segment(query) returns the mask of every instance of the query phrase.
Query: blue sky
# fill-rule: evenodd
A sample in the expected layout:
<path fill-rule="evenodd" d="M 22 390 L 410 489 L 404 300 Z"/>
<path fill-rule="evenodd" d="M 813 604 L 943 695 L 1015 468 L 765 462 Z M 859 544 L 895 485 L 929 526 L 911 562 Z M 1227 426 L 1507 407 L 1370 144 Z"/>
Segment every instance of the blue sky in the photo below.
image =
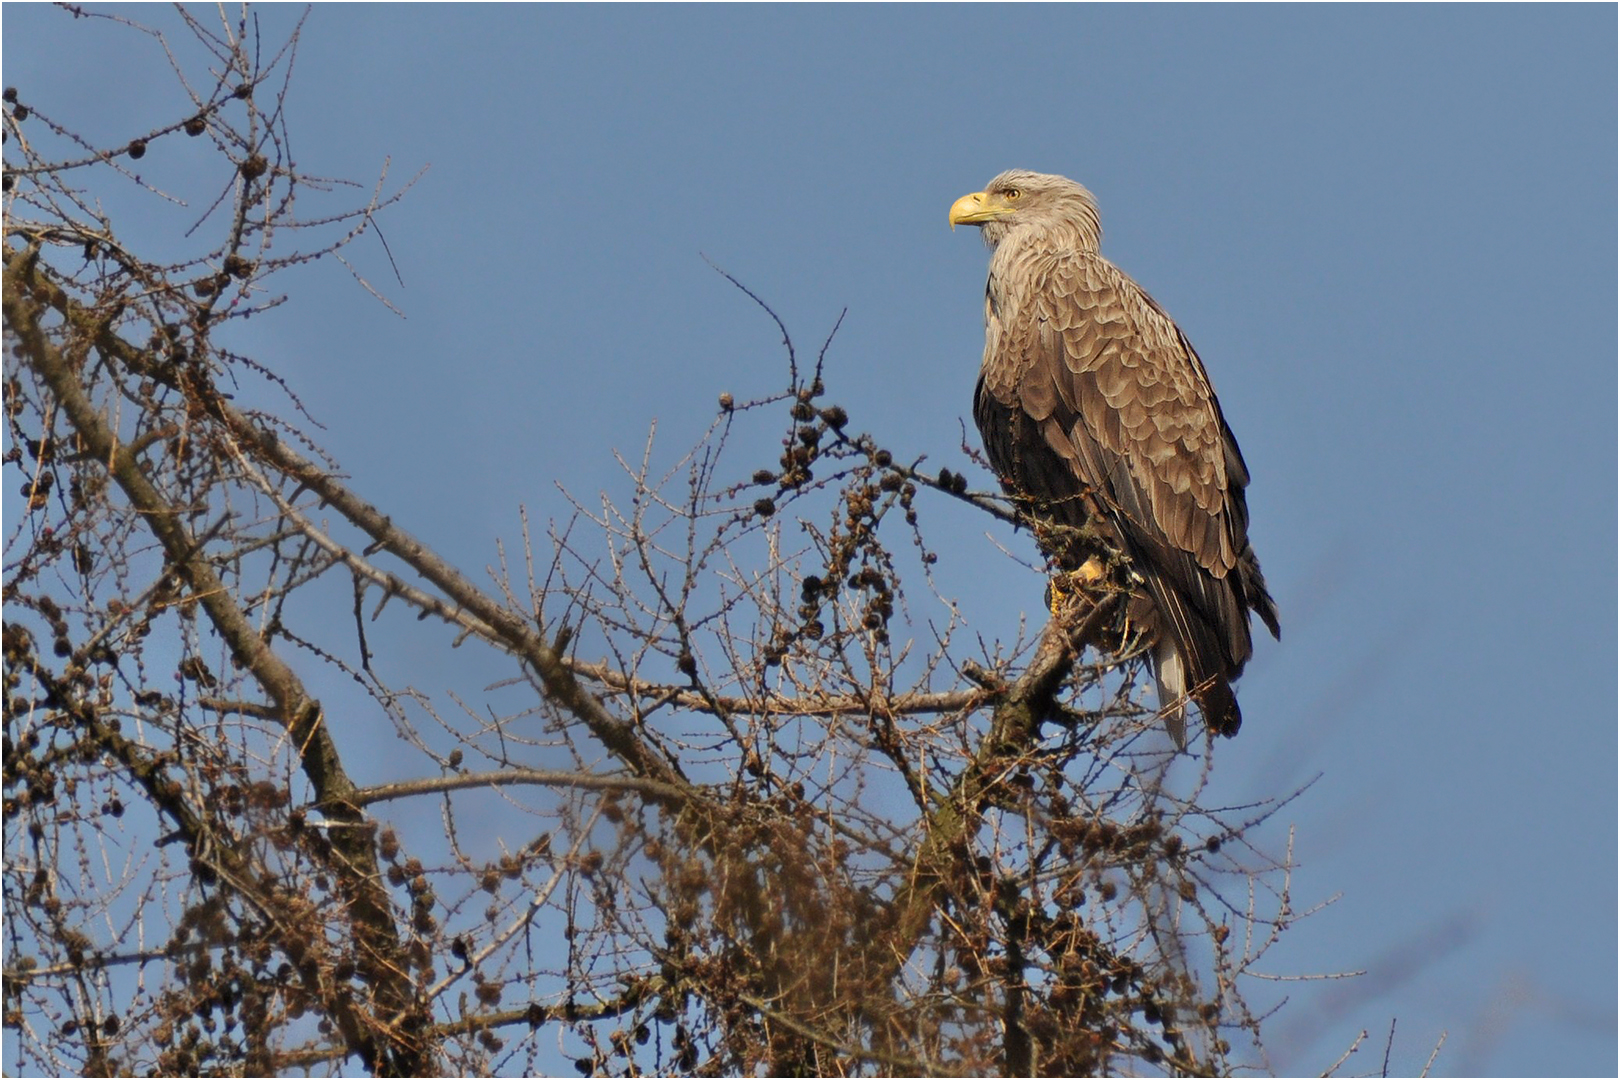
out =
<path fill-rule="evenodd" d="M 975 231 L 946 229 L 949 203 L 1009 166 L 1069 174 L 1098 196 L 1106 254 L 1155 294 L 1199 348 L 1252 470 L 1251 533 L 1283 615 L 1282 645 L 1264 640 L 1240 688 L 1246 725 L 1218 766 L 1234 801 L 1276 795 L 1323 775 L 1282 817 L 1296 827 L 1296 902 L 1339 901 L 1299 926 L 1272 957 L 1277 974 L 1368 969 L 1362 980 L 1293 984 L 1268 1041 L 1278 1071 L 1319 1072 L 1365 1027 L 1378 1045 L 1352 1070 L 1375 1070 L 1391 1017 L 1399 1020 L 1392 1069 L 1414 1072 L 1446 1030 L 1436 1074 L 1613 1074 L 1616 1061 L 1616 13 L 1614 7 L 474 7 L 317 6 L 308 17 L 288 109 L 294 152 L 305 171 L 369 182 L 390 156 L 395 179 L 432 167 L 382 224 L 405 287 L 375 245 L 350 252 L 407 316 L 399 320 L 327 263 L 288 280 L 292 303 L 252 326 L 241 343 L 290 378 L 358 489 L 471 572 L 494 561 L 494 538 L 515 539 L 520 502 L 539 518 L 565 512 L 553 482 L 583 493 L 622 485 L 611 450 L 638 451 L 653 418 L 670 453 L 699 436 L 721 390 L 746 398 L 777 389 L 783 373 L 775 327 L 702 261 L 706 254 L 771 304 L 807 350 L 849 309 L 828 356 L 830 395 L 888 442 L 957 468 L 980 346 L 984 253 Z M 4 83 L 93 136 L 124 140 L 181 114 L 171 75 L 153 43 L 43 6 L 5 6 Z M 983 525 L 961 518 L 962 538 L 940 544 L 979 572 L 960 574 L 960 598 L 974 633 L 1011 637 L 1019 611 L 1039 612 L 1039 590 L 1007 560 L 979 563 Z M 286 33 L 301 8 L 259 9 L 267 40 Z M 429 687 L 459 659 L 424 652 L 417 681 Z M 183 37 L 166 8 L 128 12 Z"/>

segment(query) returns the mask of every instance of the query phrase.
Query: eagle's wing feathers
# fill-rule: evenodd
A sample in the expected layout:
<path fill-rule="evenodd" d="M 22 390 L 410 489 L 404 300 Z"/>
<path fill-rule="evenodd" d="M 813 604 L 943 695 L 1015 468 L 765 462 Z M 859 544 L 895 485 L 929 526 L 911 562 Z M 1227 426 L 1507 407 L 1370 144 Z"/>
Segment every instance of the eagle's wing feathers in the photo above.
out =
<path fill-rule="evenodd" d="M 1234 566 L 1233 538 L 1225 527 L 1229 481 L 1221 420 L 1207 384 L 1173 322 L 1128 278 L 1100 257 L 1076 255 L 1062 262 L 1068 274 L 1053 274 L 1047 287 L 1033 290 L 1027 316 L 1008 328 L 1011 336 L 1027 336 L 1027 369 L 1019 391 L 1026 410 L 1038 419 L 1046 418 L 1030 406 L 1051 385 L 1070 421 L 1080 421 L 1084 438 L 1094 443 L 1106 475 L 1087 478 L 1094 484 L 1108 478 L 1108 493 L 1118 499 L 1140 540 L 1160 539 L 1192 555 L 1204 570 L 1220 578 Z"/>
<path fill-rule="evenodd" d="M 1174 323 L 1136 284 L 1100 256 L 1070 252 L 1040 268 L 1017 311 L 1005 312 L 999 331 L 1001 356 L 1020 358 L 1012 364 L 986 366 L 987 390 L 1032 419 L 1044 442 L 1072 473 L 1068 483 L 1039 490 L 1071 491 L 1086 486 L 1112 522 L 1155 601 L 1161 633 L 1170 635 L 1184 652 L 1188 674 L 1198 681 L 1217 674 L 1216 700 L 1205 700 L 1206 710 L 1237 712 L 1224 676 L 1238 672 L 1251 650 L 1242 588 L 1227 580 L 1243 555 L 1246 512 L 1241 507 L 1241 486 L 1248 479 L 1199 362 Z M 1085 508 L 1076 501 L 1072 518 L 1083 522 Z M 1021 369 L 1020 377 L 1009 379 L 1006 367 Z"/>

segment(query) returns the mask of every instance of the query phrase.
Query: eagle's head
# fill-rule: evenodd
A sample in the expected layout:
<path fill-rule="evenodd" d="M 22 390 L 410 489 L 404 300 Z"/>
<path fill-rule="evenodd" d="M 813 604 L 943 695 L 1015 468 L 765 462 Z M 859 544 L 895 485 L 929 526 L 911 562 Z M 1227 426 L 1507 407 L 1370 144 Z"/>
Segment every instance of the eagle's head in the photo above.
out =
<path fill-rule="evenodd" d="M 993 248 L 1007 237 L 1026 233 L 1076 245 L 1095 252 L 1100 241 L 1100 226 L 1095 198 L 1085 187 L 1065 177 L 1022 170 L 1008 170 L 995 177 L 982 191 L 963 196 L 952 205 L 949 216 L 950 225 L 965 224 L 980 226 L 986 243 Z"/>

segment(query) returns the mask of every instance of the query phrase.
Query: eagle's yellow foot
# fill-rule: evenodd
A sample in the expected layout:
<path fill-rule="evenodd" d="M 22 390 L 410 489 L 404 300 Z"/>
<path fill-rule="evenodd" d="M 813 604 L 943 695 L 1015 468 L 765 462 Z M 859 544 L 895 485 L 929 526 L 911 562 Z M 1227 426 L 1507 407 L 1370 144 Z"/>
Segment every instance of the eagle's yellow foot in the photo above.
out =
<path fill-rule="evenodd" d="M 1055 575 L 1048 582 L 1045 598 L 1050 613 L 1055 617 L 1072 596 L 1082 588 L 1096 584 L 1104 578 L 1105 570 L 1100 560 L 1093 556 L 1075 570 Z"/>

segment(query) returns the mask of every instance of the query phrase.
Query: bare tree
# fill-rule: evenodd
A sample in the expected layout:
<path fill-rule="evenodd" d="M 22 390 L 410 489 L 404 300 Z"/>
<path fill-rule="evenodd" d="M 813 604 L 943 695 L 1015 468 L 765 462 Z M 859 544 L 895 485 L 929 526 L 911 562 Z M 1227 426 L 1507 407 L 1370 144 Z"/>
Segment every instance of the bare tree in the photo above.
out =
<path fill-rule="evenodd" d="M 1073 593 L 1042 631 L 988 644 L 914 613 L 912 599 L 936 594 L 928 514 L 953 501 L 1027 547 L 1028 509 L 885 445 L 827 396 L 823 358 L 801 359 L 783 328 L 786 387 L 748 402 L 722 395 L 713 421 L 673 466 L 653 448 L 625 463 L 626 493 L 587 500 L 501 557 L 490 586 L 477 584 L 348 487 L 272 359 L 232 351 L 236 325 L 283 302 L 281 283 L 314 259 L 342 260 L 408 187 L 377 186 L 333 210 L 348 187 L 302 173 L 289 157 L 283 106 L 297 40 L 261 42 L 251 12 L 209 24 L 182 7 L 175 16 L 209 61 L 196 75 L 162 33 L 124 23 L 169 58 L 191 104 L 177 117 L 117 145 L 96 145 L 18 91 L 6 90 L 4 300 L 9 480 L 21 493 L 5 539 L 5 1012 L 11 1069 L 47 1073 L 267 1073 L 315 1069 L 417 1074 L 535 1071 L 571 1056 L 582 1073 L 1224 1073 L 1265 1059 L 1242 979 L 1293 918 L 1286 866 L 1245 839 L 1276 805 L 1217 808 L 1202 803 L 1211 755 L 1181 793 L 1163 781 L 1171 751 L 1138 693 L 1143 661 L 1123 619 L 1124 569 Z M 495 651 L 511 674 L 493 687 L 419 687 L 386 645 L 409 637 Z M 157 256 L 136 252 L 102 210 L 106 188 L 194 216 Z M 344 765 L 382 740 L 409 747 L 416 764 L 392 783 L 359 786 Z M 188 137 L 212 147 L 201 191 L 161 186 L 163 152 Z M 1046 552 L 1095 540 L 1041 534 Z"/>

